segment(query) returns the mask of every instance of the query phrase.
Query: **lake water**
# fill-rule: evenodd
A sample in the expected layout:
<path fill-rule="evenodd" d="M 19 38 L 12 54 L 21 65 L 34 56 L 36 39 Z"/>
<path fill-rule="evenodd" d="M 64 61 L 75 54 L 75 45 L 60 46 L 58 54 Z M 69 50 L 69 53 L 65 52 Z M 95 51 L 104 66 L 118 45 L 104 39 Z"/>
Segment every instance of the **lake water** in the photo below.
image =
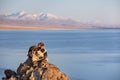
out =
<path fill-rule="evenodd" d="M 50 62 L 58 66 L 61 70 L 72 78 L 72 80 L 120 80 L 120 30 L 116 30 L 112 29 L 108 30 L 106 29 L 104 30 L 73 30 L 65 31 L 67 30 L 49 31 L 7 31 L 1 30 L 0 33 L 0 78 L 5 75 L 3 73 L 5 69 L 11 69 L 16 70 L 20 63 L 24 62 L 26 60 L 27 56 L 27 52 L 30 46 L 35 45 L 39 42 L 41 41 L 45 42 L 47 51 L 48 53 L 49 62 Z"/>

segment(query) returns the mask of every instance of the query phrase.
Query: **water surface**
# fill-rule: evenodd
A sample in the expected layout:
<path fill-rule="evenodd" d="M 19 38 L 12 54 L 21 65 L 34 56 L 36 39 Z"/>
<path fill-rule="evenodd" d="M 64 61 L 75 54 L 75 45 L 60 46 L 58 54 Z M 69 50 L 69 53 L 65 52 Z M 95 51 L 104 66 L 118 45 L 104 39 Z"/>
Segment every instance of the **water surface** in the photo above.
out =
<path fill-rule="evenodd" d="M 48 52 L 49 62 L 56 64 L 60 69 L 72 78 L 72 80 L 120 80 L 120 30 L 116 30 L 112 29 L 114 30 L 73 30 L 65 31 L 67 30 L 55 31 L 0 31 L 0 77 L 4 75 L 3 74 L 4 69 L 11 69 L 16 70 L 20 63 L 25 61 L 27 57 L 27 52 L 30 46 L 34 45 L 41 41 L 45 42 L 46 46 Z"/>

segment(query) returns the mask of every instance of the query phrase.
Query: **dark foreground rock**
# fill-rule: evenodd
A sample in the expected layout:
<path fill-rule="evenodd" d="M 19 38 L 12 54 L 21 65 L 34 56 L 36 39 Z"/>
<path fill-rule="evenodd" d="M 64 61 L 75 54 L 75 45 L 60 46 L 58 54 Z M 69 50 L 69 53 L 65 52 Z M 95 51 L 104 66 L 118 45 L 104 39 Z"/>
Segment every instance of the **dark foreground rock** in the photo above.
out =
<path fill-rule="evenodd" d="M 28 56 L 27 60 L 23 63 L 21 63 L 17 70 L 17 72 L 13 71 L 8 69 L 4 71 L 4 72 L 6 76 L 1 79 L 4 80 L 70 80 L 70 79 L 66 74 L 61 71 L 60 70 L 57 66 L 48 62 L 48 59 L 46 50 L 43 43 L 42 44 L 40 43 L 39 45 L 30 47 L 28 52 Z"/>

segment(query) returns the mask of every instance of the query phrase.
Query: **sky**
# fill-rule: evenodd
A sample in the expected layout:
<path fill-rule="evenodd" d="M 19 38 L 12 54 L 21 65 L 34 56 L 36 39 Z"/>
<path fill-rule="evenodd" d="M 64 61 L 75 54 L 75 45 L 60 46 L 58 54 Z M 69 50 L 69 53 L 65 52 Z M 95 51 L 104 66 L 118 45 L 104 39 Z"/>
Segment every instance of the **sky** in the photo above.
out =
<path fill-rule="evenodd" d="M 58 16 L 62 16 L 68 18 L 83 22 L 94 23 L 112 24 L 120 24 L 120 0 L 0 0 L 0 14 L 2 14 L 15 13 L 20 11 L 24 11 L 28 13 L 38 13 L 42 12 L 47 13 L 51 13 Z"/>

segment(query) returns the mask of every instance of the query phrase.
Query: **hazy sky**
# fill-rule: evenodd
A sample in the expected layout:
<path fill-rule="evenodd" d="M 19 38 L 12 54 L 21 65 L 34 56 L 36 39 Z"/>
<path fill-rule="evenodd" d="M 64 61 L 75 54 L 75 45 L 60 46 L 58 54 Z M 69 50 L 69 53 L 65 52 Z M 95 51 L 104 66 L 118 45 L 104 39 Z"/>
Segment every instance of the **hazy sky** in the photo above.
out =
<path fill-rule="evenodd" d="M 90 22 L 105 23 L 116 24 L 120 24 L 120 0 L 0 0 L 0 14 L 9 13 L 13 13 L 21 11 L 24 11 L 30 13 L 38 13 L 42 12 L 55 14 L 56 15 L 65 17 L 70 18 L 76 20 L 78 20 L 82 22 Z"/>

